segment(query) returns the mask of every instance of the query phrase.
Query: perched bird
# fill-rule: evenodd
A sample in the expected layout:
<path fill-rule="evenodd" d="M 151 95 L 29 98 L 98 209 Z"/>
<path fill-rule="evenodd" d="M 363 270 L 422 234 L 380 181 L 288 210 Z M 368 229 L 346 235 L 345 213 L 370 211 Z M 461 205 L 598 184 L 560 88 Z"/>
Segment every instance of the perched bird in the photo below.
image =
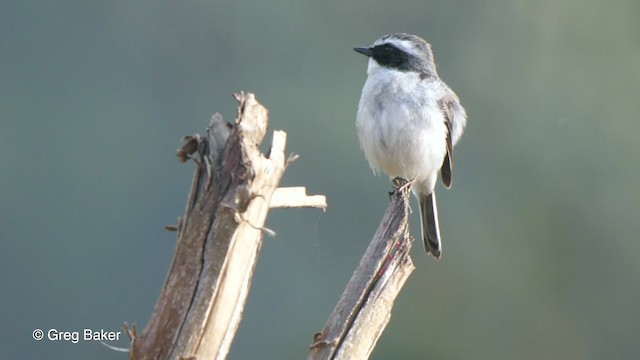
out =
<path fill-rule="evenodd" d="M 435 187 L 439 171 L 445 188 L 450 188 L 452 182 L 453 148 L 460 138 L 466 124 L 466 113 L 458 97 L 438 76 L 430 44 L 418 36 L 402 33 L 395 33 L 379 38 L 371 46 L 355 48 L 356 52 L 369 57 L 366 82 L 363 87 L 357 113 L 356 126 L 360 144 L 371 167 L 375 172 L 381 170 L 393 179 L 398 178 L 413 181 L 412 190 L 419 202 L 423 239 L 426 252 L 437 259 L 441 258 L 442 248 L 435 194 Z"/>

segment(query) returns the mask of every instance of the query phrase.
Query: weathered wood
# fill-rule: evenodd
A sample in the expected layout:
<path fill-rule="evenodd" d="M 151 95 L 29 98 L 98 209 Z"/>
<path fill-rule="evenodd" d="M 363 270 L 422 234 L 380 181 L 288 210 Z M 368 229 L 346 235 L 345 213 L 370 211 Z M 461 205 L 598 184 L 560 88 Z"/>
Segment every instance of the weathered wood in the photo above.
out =
<path fill-rule="evenodd" d="M 253 94 L 241 93 L 235 96 L 239 102 L 238 115 L 234 124 L 228 124 L 217 114 L 213 116 L 205 137 L 198 135 L 185 137 L 184 142 L 177 154 L 180 161 L 194 160 L 197 164 L 184 214 L 176 226 L 178 238 L 173 260 L 160 295 L 148 324 L 140 334 L 128 330 L 131 338 L 130 359 L 225 359 L 240 321 L 263 237 L 265 219 L 269 210 L 271 197 L 278 185 L 287 163 L 285 156 L 286 134 L 281 131 L 274 132 L 271 150 L 266 157 L 258 148 L 266 133 L 268 121 L 267 109 L 257 102 Z"/>
<path fill-rule="evenodd" d="M 414 269 L 409 253 L 412 243 L 408 230 L 409 186 L 403 186 L 400 191 L 396 191 L 386 212 L 371 242 L 324 328 L 315 335 L 308 358 L 312 360 L 325 359 L 365 359 L 369 357 L 390 318 L 391 310 L 395 299 L 404 283 Z"/>
<path fill-rule="evenodd" d="M 324 210 L 327 206 L 325 197 L 321 195 L 316 195 L 310 196 L 306 194 L 306 187 L 289 187 L 283 188 L 281 187 L 276 189 L 272 196 L 270 203 L 271 208 L 305 207 L 320 208 Z"/>

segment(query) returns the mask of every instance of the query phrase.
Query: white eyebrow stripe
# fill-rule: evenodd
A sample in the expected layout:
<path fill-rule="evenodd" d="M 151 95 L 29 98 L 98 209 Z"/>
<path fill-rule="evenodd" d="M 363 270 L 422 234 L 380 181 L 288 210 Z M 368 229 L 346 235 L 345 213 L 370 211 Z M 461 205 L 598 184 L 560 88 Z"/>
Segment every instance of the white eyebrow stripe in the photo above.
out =
<path fill-rule="evenodd" d="M 419 56 L 419 53 L 412 42 L 408 40 L 402 40 L 395 38 L 389 38 L 385 39 L 381 39 L 375 42 L 374 42 L 373 46 L 376 46 L 386 44 L 390 44 L 395 46 L 401 50 L 411 55 L 415 56 Z"/>

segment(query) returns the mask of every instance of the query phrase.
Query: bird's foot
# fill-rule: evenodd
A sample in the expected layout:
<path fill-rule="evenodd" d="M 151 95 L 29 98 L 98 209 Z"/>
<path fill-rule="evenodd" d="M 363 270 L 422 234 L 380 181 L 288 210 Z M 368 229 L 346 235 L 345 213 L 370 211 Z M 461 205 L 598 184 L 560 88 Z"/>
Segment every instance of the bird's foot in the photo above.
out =
<path fill-rule="evenodd" d="M 397 177 L 392 180 L 394 185 L 393 184 L 393 189 L 389 194 L 390 197 L 397 193 L 398 192 L 402 192 L 409 189 L 414 184 L 415 180 L 415 179 L 408 180 L 404 178 L 400 177 Z"/>

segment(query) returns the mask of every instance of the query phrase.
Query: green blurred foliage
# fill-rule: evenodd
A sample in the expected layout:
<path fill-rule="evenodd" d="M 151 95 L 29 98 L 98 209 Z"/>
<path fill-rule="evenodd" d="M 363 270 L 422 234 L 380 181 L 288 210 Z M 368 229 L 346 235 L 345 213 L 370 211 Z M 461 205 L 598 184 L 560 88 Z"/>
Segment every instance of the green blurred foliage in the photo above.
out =
<path fill-rule="evenodd" d="M 432 43 L 441 76 L 459 95 L 469 114 L 469 126 L 456 151 L 454 189 L 439 194 L 445 258 L 437 263 L 426 257 L 417 242 L 413 254 L 417 267 L 398 300 L 390 323 L 374 352 L 373 359 L 575 359 L 632 358 L 640 352 L 640 300 L 639 223 L 640 85 L 640 4 L 636 1 L 353 1 L 167 2 L 4 1 L 0 7 L 0 278 L 3 291 L 0 343 L 7 358 L 122 359 L 127 357 L 93 342 L 72 343 L 31 340 L 34 328 L 117 330 L 125 320 L 145 325 L 161 288 L 174 247 L 174 235 L 161 229 L 182 213 L 193 166 L 178 164 L 173 155 L 182 135 L 202 132 L 215 111 L 232 120 L 236 104 L 229 94 L 239 90 L 252 91 L 270 110 L 272 127 L 289 133 L 288 150 L 302 156 L 286 173 L 283 185 L 307 185 L 309 192 L 328 195 L 329 211 L 283 210 L 271 212 L 267 223 L 279 236 L 266 239 L 243 320 L 229 359 L 303 359 L 314 332 L 323 326 L 386 208 L 389 180 L 373 176 L 357 144 L 354 126 L 356 108 L 367 62 L 350 48 L 369 44 L 383 34 L 399 31 L 419 34 Z M 418 232 L 418 218 L 412 215 L 412 232 Z M 125 339 L 113 345 L 127 347 Z"/>

